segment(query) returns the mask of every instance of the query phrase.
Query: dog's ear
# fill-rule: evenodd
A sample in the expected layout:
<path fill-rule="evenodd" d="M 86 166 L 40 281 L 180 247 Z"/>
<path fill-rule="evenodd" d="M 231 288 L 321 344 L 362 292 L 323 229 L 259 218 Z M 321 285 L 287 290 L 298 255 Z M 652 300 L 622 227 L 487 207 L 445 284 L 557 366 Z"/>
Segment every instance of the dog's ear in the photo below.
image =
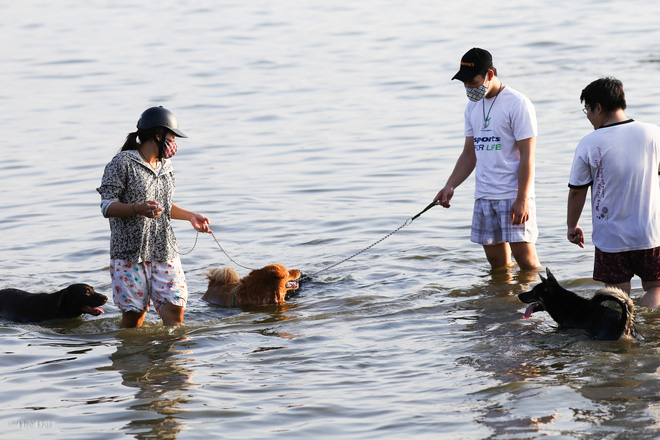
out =
<path fill-rule="evenodd" d="M 558 285 L 558 283 L 556 279 L 548 268 L 546 268 L 546 273 L 548 277 L 548 279 L 547 281 L 552 284 Z"/>
<path fill-rule="evenodd" d="M 76 285 L 71 285 L 60 292 L 60 294 L 56 306 L 59 309 L 71 303 L 75 299 L 77 295 L 75 295 L 76 291 Z"/>

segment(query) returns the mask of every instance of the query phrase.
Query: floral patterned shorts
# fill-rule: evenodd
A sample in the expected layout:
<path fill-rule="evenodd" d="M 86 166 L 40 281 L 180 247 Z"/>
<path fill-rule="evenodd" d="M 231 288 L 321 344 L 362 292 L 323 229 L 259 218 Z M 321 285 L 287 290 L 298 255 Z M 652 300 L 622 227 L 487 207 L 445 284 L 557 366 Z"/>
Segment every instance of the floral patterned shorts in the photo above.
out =
<path fill-rule="evenodd" d="M 150 300 L 158 312 L 164 304 L 168 303 L 185 308 L 188 296 L 187 285 L 179 257 L 172 260 L 136 263 L 118 259 L 112 259 L 110 263 L 110 269 L 112 281 L 114 302 L 122 312 L 147 312 Z"/>

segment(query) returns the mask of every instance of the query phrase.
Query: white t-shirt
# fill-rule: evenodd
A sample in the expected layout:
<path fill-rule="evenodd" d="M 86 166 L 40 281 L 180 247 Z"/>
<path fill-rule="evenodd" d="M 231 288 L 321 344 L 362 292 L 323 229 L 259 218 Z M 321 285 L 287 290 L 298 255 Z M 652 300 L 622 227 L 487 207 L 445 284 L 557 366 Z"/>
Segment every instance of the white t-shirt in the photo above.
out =
<path fill-rule="evenodd" d="M 507 86 L 495 98 L 483 99 L 477 102 L 469 102 L 465 111 L 465 137 L 473 136 L 477 160 L 475 172 L 475 198 L 498 200 L 516 198 L 518 189 L 518 171 L 520 159 L 520 152 L 515 146 L 515 142 L 521 140 L 537 136 L 537 123 L 535 111 L 531 101 L 519 92 Z M 534 197 L 533 175 L 529 197 Z"/>
<path fill-rule="evenodd" d="M 660 126 L 629 120 L 624 122 L 600 128 L 584 137 L 577 146 L 569 180 L 569 188 L 583 188 L 591 185 L 592 219 L 593 226 L 592 241 L 601 251 L 611 253 L 654 248 L 660 246 L 660 192 L 658 174 L 660 163 Z"/>

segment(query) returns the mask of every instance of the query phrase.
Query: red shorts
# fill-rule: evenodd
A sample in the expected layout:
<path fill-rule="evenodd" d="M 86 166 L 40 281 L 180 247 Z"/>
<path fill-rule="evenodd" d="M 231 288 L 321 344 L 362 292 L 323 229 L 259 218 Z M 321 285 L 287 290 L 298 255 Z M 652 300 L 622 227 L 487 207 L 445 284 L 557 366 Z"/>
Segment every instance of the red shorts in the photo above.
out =
<path fill-rule="evenodd" d="M 617 284 L 629 282 L 635 274 L 640 277 L 642 281 L 650 282 L 660 280 L 660 247 L 650 249 L 610 253 L 604 252 L 597 248 L 595 250 L 593 279 L 597 281 L 601 281 L 607 284 Z"/>

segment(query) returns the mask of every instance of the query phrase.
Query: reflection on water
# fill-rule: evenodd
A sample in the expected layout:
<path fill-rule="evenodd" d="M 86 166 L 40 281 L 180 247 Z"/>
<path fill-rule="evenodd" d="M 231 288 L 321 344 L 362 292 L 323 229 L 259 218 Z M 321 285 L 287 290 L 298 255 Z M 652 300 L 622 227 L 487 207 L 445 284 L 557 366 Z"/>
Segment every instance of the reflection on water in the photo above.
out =
<path fill-rule="evenodd" d="M 186 391 L 197 385 L 190 380 L 195 372 L 187 368 L 187 364 L 195 359 L 184 356 L 192 354 L 193 341 L 181 329 L 154 328 L 146 327 L 140 330 L 130 329 L 120 331 L 117 335 L 117 351 L 110 356 L 113 369 L 121 373 L 122 385 L 136 389 L 135 400 L 129 407 L 135 414 L 123 429 L 138 439 L 176 439 L 184 425 L 177 416 L 186 411 L 182 406 L 187 403 L 190 396 Z"/>
<path fill-rule="evenodd" d="M 531 289 L 531 284 L 540 281 L 538 270 L 521 270 L 515 265 L 511 265 L 507 267 L 501 268 L 490 269 L 488 284 L 495 286 L 503 286 L 510 285 L 511 289 L 506 292 L 513 295 L 514 287 L 516 292 L 525 291 Z"/>

